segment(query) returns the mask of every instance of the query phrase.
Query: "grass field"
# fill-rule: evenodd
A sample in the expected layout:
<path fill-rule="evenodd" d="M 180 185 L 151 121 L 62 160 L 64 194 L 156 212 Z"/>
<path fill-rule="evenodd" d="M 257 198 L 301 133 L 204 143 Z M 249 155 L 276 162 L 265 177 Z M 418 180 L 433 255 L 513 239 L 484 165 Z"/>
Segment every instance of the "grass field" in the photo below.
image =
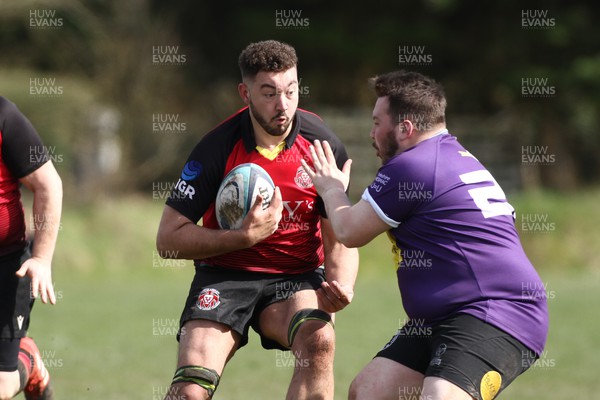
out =
<path fill-rule="evenodd" d="M 193 273 L 190 262 L 160 260 L 154 249 L 154 238 L 162 207 L 162 203 L 138 198 L 131 198 L 119 201 L 100 201 L 96 207 L 66 207 L 54 267 L 54 277 L 59 303 L 52 307 L 36 303 L 30 333 L 37 340 L 55 383 L 58 399 L 140 399 L 147 400 L 162 399 L 174 372 L 176 349 L 175 335 L 179 314 Z M 597 252 L 598 232 L 594 225 L 599 213 L 596 204 L 599 192 L 591 191 L 575 195 L 533 194 L 512 199 L 519 213 L 544 215 L 555 225 L 544 225 L 537 231 L 522 232 L 523 241 L 547 286 L 551 317 L 551 328 L 547 348 L 540 361 L 499 397 L 506 399 L 593 399 L 600 390 L 596 366 L 597 333 L 600 329 L 596 311 L 600 308 L 600 269 Z M 386 239 L 378 239 L 361 250 L 361 268 L 354 302 L 337 316 L 336 399 L 344 399 L 351 380 L 391 336 L 404 318 Z M 215 399 L 283 399 L 292 370 L 287 353 L 262 350 L 257 335 L 252 335 L 249 345 L 240 350 L 228 366 Z"/>

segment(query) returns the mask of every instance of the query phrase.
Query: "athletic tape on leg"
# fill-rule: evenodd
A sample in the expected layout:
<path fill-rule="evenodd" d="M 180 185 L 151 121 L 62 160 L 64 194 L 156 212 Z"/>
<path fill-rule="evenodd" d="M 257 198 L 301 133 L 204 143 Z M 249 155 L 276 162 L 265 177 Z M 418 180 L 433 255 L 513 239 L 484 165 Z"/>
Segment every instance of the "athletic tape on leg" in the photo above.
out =
<path fill-rule="evenodd" d="M 317 320 L 325 323 L 335 327 L 331 319 L 331 315 L 321 310 L 317 309 L 304 309 L 297 312 L 293 317 L 290 322 L 288 330 L 288 341 L 290 348 L 292 345 L 295 337 L 297 333 L 299 328 L 304 322 L 312 320 Z"/>
<path fill-rule="evenodd" d="M 191 383 L 196 384 L 206 389 L 211 397 L 219 384 L 220 376 L 216 371 L 208 368 L 197 366 L 187 365 L 189 366 L 183 366 L 177 369 L 173 379 L 172 384 L 181 383 Z"/>

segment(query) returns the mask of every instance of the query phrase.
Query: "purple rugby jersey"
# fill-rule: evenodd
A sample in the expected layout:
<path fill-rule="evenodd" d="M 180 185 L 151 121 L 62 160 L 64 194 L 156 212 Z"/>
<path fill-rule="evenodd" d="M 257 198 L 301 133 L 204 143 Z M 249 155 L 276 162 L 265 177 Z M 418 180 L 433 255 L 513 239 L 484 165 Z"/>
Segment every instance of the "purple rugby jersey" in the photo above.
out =
<path fill-rule="evenodd" d="M 479 161 L 459 144 L 455 137 L 443 131 L 394 157 L 379 169 L 377 176 L 361 197 L 369 202 L 381 219 L 392 227 L 388 232 L 396 258 L 398 282 L 405 310 L 409 318 L 417 319 L 426 324 L 438 322 L 456 313 L 470 314 L 510 334 L 539 355 L 544 348 L 548 329 L 548 316 L 545 286 L 524 252 L 515 226 L 514 209 L 507 201 L 504 193 L 492 176 Z"/>

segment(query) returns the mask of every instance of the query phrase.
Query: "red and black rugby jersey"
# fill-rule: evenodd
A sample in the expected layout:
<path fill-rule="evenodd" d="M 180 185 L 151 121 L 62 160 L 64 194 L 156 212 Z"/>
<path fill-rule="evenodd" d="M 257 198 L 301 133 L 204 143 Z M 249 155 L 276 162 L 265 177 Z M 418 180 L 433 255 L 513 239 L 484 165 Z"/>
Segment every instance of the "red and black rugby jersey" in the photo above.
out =
<path fill-rule="evenodd" d="M 19 179 L 28 175 L 48 161 L 48 154 L 39 136 L 32 125 L 13 103 L 0 96 L 0 256 L 6 255 L 22 249 L 25 245 L 25 221 L 19 186 Z"/>
<path fill-rule="evenodd" d="M 320 217 L 325 215 L 324 206 L 311 181 L 301 164 L 302 158 L 312 165 L 309 148 L 315 139 L 328 141 L 333 149 L 337 164 L 341 168 L 348 158 L 346 151 L 340 140 L 323 122 L 317 115 L 304 110 L 298 109 L 295 115 L 291 132 L 286 138 L 283 150 L 272 160 L 261 155 L 257 150 L 249 111 L 247 107 L 230 117 L 202 138 L 190 155 L 184 167 L 180 178 L 166 204 L 196 223 L 202 218 L 204 227 L 219 229 L 215 214 L 215 200 L 218 189 L 226 174 L 237 165 L 245 163 L 255 163 L 264 168 L 281 191 L 284 207 L 282 219 L 276 232 L 268 238 L 250 248 L 228 253 L 202 260 L 195 260 L 196 266 L 203 263 L 226 268 L 267 273 L 300 273 L 309 271 L 323 264 L 324 258 L 320 226 Z"/>

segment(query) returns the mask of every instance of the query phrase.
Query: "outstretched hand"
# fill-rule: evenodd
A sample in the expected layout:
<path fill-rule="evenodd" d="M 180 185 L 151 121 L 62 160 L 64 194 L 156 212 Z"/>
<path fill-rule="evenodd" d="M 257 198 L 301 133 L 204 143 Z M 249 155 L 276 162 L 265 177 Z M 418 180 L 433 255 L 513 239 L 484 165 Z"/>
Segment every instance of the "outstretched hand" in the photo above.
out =
<path fill-rule="evenodd" d="M 306 171 L 312 180 L 319 194 L 323 197 L 326 192 L 332 189 L 340 189 L 345 192 L 349 184 L 352 159 L 347 160 L 342 169 L 338 169 L 334 155 L 329 143 L 325 141 L 321 144 L 320 140 L 315 140 L 314 145 L 310 147 L 311 158 L 312 158 L 314 170 L 307 164 L 305 160 L 301 160 L 303 166 Z"/>

